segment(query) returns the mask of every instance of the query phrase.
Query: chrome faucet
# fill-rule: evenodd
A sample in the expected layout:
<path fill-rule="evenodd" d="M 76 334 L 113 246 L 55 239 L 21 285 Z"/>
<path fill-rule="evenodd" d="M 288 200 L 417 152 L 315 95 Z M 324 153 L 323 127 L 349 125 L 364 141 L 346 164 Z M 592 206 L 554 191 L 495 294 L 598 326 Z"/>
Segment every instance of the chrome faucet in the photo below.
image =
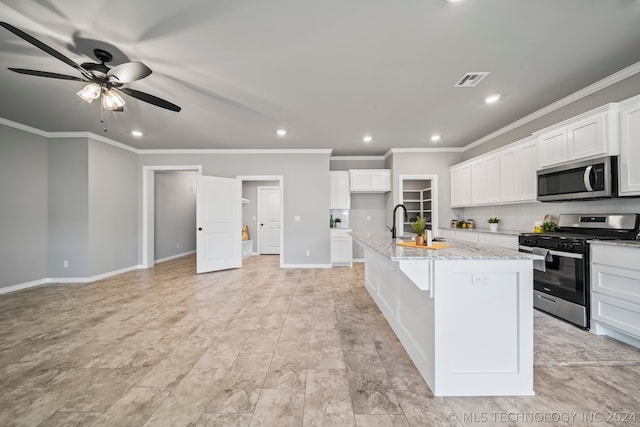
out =
<path fill-rule="evenodd" d="M 404 220 L 408 220 L 407 212 L 406 208 L 403 204 L 399 204 L 397 205 L 396 205 L 393 211 L 393 225 L 391 229 L 392 234 L 392 238 L 396 238 L 396 212 L 398 208 L 402 208 L 404 211 Z"/>

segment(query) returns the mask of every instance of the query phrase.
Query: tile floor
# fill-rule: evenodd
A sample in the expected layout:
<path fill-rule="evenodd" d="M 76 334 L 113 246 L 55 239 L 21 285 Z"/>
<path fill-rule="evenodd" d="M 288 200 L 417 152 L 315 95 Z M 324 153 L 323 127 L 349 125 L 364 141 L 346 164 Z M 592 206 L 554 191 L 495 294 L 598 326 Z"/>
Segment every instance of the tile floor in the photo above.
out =
<path fill-rule="evenodd" d="M 363 286 L 363 268 L 307 269 L 279 269 L 277 256 L 249 257 L 242 269 L 196 276 L 193 255 L 87 285 L 49 285 L 0 296 L 0 426 L 47 426 L 186 426 L 230 425 L 235 426 L 327 426 L 536 425 L 639 425 L 640 419 L 589 423 L 584 416 L 598 421 L 609 412 L 620 418 L 631 412 L 640 412 L 640 351 L 610 339 L 595 336 L 538 312 L 535 318 L 535 397 L 434 398 Z"/>

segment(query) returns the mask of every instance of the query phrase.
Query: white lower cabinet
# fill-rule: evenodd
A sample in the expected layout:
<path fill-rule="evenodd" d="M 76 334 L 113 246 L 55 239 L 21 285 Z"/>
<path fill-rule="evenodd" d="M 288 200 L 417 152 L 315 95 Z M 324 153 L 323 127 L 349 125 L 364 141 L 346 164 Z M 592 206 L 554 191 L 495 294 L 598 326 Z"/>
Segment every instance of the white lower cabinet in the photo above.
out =
<path fill-rule="evenodd" d="M 610 336 L 640 348 L 640 268 L 637 261 L 640 257 L 640 246 L 615 246 L 593 242 L 591 247 L 591 331 L 596 334 Z"/>
<path fill-rule="evenodd" d="M 352 266 L 353 260 L 353 242 L 352 237 L 347 233 L 352 230 L 346 229 L 332 229 L 330 237 L 331 263 L 333 265 L 345 265 Z"/>

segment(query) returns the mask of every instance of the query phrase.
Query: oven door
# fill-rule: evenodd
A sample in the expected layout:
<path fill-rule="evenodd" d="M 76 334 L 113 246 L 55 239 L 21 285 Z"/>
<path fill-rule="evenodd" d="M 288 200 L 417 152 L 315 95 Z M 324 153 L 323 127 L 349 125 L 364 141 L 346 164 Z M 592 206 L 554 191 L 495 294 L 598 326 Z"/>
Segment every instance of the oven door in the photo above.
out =
<path fill-rule="evenodd" d="M 534 269 L 534 289 L 541 292 L 584 306 L 587 304 L 586 297 L 586 266 L 584 254 L 563 252 L 554 250 L 549 250 L 549 256 L 545 262 L 545 271 Z M 520 246 L 520 252 L 533 253 L 533 248 L 530 247 Z"/>

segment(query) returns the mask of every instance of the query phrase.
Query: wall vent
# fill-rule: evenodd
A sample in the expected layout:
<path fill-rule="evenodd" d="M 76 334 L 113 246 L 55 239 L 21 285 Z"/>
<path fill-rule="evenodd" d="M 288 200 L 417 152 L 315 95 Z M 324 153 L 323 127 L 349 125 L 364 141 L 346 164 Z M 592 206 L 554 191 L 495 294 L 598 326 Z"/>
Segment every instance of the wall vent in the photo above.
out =
<path fill-rule="evenodd" d="M 488 72 L 467 72 L 453 87 L 474 87 L 490 73 Z"/>

